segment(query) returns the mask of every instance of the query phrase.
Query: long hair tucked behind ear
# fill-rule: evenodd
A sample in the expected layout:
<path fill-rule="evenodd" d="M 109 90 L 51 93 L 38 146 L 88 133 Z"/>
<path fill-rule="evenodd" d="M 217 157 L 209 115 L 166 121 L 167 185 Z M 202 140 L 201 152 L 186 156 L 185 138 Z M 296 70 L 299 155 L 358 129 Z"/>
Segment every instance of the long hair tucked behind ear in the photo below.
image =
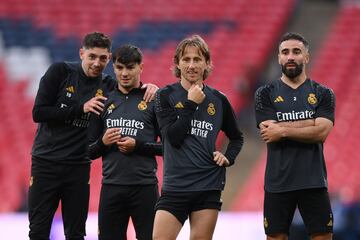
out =
<path fill-rule="evenodd" d="M 183 39 L 178 45 L 175 51 L 175 53 L 173 59 L 174 66 L 173 67 L 173 73 L 177 78 L 181 78 L 181 73 L 177 66 L 179 63 L 180 59 L 183 55 L 186 48 L 186 47 L 191 46 L 196 47 L 199 51 L 205 58 L 205 60 L 209 65 L 209 66 L 204 72 L 203 80 L 204 80 L 208 77 L 211 72 L 212 68 L 211 56 L 209 48 L 206 42 L 198 35 L 193 35 L 193 36 Z"/>

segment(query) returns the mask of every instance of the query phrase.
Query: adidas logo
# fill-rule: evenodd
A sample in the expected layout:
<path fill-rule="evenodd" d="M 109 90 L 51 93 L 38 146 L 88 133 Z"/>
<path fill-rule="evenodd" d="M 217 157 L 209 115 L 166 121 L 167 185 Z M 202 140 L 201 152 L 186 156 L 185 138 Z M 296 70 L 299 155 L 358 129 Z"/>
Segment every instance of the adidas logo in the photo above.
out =
<path fill-rule="evenodd" d="M 180 102 L 178 102 L 175 106 L 175 108 L 184 108 L 183 104 Z"/>
<path fill-rule="evenodd" d="M 328 227 L 332 227 L 333 225 L 333 221 L 331 219 L 327 224 Z"/>
<path fill-rule="evenodd" d="M 71 93 L 74 93 L 75 91 L 73 86 L 69 86 L 71 87 L 67 87 L 66 90 Z"/>
<path fill-rule="evenodd" d="M 327 224 L 328 227 L 332 227 L 333 225 L 333 216 L 334 215 L 330 214 L 330 219 L 328 223 Z"/>
<path fill-rule="evenodd" d="M 273 101 L 276 103 L 280 102 L 284 102 L 284 99 L 280 96 L 279 96 Z"/>

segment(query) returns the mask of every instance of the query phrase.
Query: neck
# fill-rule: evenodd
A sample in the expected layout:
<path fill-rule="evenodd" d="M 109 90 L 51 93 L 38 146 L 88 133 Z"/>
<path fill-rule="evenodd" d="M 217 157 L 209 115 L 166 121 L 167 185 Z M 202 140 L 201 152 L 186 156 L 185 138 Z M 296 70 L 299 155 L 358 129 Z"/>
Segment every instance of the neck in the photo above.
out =
<path fill-rule="evenodd" d="M 197 85 L 201 88 L 203 88 L 203 80 L 200 80 L 196 82 L 192 83 L 186 80 L 182 79 L 180 81 L 181 86 L 186 90 L 189 90 L 191 86 L 196 85 Z"/>
<path fill-rule="evenodd" d="M 294 89 L 295 89 L 305 82 L 307 78 L 306 74 L 303 73 L 298 76 L 294 78 L 288 78 L 286 75 L 282 74 L 281 81 L 285 83 L 287 85 Z"/>
<path fill-rule="evenodd" d="M 118 84 L 118 90 L 124 94 L 127 94 L 135 88 L 139 88 L 140 86 L 140 82 L 138 82 L 138 83 L 132 86 L 125 87 L 120 84 Z"/>

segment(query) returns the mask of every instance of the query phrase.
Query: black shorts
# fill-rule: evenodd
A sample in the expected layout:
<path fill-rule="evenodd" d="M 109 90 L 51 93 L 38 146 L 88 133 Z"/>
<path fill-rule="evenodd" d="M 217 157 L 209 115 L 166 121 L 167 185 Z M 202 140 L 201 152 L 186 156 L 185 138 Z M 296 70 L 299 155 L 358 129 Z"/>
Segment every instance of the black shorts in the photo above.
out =
<path fill-rule="evenodd" d="M 179 221 L 183 225 L 188 217 L 192 212 L 201 210 L 206 209 L 216 209 L 220 211 L 222 206 L 221 191 L 219 190 L 213 190 L 211 191 L 184 192 L 162 191 L 161 196 L 156 205 L 156 210 L 164 210 L 169 212 L 175 216 Z"/>
<path fill-rule="evenodd" d="M 280 193 L 272 193 L 265 191 L 264 208 L 264 226 L 266 235 L 281 233 L 289 234 L 289 229 L 297 206 L 309 235 L 319 233 L 333 233 L 333 214 L 331 208 L 328 192 L 326 188 L 316 188 L 314 189 L 308 189 L 292 191 Z"/>

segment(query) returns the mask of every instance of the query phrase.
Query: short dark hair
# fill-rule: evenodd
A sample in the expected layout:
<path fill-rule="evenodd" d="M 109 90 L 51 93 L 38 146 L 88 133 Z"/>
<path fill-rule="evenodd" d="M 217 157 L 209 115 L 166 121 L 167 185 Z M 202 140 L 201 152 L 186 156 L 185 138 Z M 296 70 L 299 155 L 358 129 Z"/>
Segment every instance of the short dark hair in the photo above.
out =
<path fill-rule="evenodd" d="M 133 45 L 129 44 L 125 44 L 117 48 L 113 54 L 112 58 L 113 62 L 114 63 L 118 62 L 126 65 L 132 63 L 136 63 L 140 64 L 142 63 L 143 55 L 140 49 L 137 47 Z"/>
<path fill-rule="evenodd" d="M 178 45 L 175 51 L 175 53 L 173 58 L 173 62 L 175 65 L 173 68 L 173 73 L 177 78 L 181 78 L 181 73 L 180 69 L 178 69 L 176 65 L 178 65 L 181 57 L 182 57 L 187 46 L 191 46 L 196 47 L 205 58 L 205 62 L 209 63 L 209 68 L 205 70 L 203 78 L 204 81 L 207 78 L 211 71 L 211 56 L 209 48 L 206 42 L 198 35 L 193 35 L 193 36 L 183 39 Z"/>
<path fill-rule="evenodd" d="M 288 32 L 286 33 L 282 36 L 280 40 L 279 45 L 279 47 L 281 43 L 288 40 L 297 40 L 303 43 L 303 44 L 308 51 L 309 49 L 309 44 L 308 42 L 301 34 L 292 32 Z"/>
<path fill-rule="evenodd" d="M 90 49 L 95 47 L 108 49 L 109 52 L 111 52 L 111 48 L 112 42 L 110 38 L 103 33 L 99 32 L 91 32 L 93 33 L 88 33 L 84 38 L 82 44 L 83 48 Z"/>

